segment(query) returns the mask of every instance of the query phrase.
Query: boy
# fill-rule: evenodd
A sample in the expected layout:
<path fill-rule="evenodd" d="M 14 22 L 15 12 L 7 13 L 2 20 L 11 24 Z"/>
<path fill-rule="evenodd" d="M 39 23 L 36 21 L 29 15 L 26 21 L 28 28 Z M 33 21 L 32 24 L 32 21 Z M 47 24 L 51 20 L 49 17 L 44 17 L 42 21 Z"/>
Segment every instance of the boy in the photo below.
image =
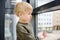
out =
<path fill-rule="evenodd" d="M 19 20 L 16 27 L 17 27 L 16 32 L 17 30 L 17 40 L 35 40 L 34 33 L 32 29 L 33 29 L 29 23 L 32 17 L 31 14 L 33 10 L 32 6 L 29 4 L 25 2 L 20 2 L 16 4 L 14 8 L 15 15 L 16 14 L 19 18 Z"/>

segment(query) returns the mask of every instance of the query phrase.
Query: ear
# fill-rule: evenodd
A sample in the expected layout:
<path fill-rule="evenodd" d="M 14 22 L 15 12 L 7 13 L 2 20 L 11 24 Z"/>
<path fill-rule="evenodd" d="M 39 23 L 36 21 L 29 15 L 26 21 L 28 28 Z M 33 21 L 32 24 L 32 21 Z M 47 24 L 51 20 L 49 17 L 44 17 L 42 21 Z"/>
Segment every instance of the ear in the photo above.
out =
<path fill-rule="evenodd" d="M 22 13 L 19 13 L 18 17 L 19 15 L 19 17 L 23 15 Z"/>

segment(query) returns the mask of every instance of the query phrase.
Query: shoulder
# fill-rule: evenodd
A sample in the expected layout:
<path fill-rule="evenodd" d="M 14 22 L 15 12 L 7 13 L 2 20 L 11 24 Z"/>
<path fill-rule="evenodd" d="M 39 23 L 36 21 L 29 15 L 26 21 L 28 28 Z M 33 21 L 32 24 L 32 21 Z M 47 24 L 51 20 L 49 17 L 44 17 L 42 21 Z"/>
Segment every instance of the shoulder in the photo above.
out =
<path fill-rule="evenodd" d="M 16 26 L 16 28 L 21 28 L 19 29 L 23 28 L 23 24 L 21 24 L 18 22 Z"/>
<path fill-rule="evenodd" d="M 28 28 L 23 24 L 17 23 L 16 30 L 17 31 L 21 32 L 25 34 L 31 34 L 27 32 L 29 31 Z"/>

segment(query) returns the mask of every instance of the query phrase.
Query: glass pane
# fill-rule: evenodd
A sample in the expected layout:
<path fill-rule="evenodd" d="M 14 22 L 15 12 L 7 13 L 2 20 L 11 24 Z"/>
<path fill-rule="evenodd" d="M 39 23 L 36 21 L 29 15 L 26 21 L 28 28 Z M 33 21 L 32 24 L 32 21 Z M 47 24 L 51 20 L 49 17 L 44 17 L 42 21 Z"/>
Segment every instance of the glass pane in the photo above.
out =
<path fill-rule="evenodd" d="M 48 3 L 53 1 L 55 0 L 36 0 L 36 7 L 38 7 Z"/>
<path fill-rule="evenodd" d="M 37 37 L 38 35 L 39 39 L 43 40 L 45 36 L 45 40 L 48 40 L 53 39 L 51 40 L 59 39 L 60 38 L 59 34 L 60 36 L 59 32 L 60 34 L 60 10 L 56 10 L 58 11 L 47 12 L 39 14 L 38 15 L 38 19 L 37 23 L 38 21 L 37 28 L 38 26 L 37 30 L 38 29 Z M 52 38 L 52 36 L 53 36 L 53 37 Z M 55 37 L 56 37 L 56 38 L 55 39 Z"/>

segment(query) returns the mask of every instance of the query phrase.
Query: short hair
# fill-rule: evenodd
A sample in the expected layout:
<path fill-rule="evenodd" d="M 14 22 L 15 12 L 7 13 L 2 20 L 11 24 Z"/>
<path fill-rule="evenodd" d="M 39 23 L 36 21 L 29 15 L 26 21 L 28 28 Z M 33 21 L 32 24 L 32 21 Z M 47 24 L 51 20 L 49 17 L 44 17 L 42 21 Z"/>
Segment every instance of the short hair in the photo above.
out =
<path fill-rule="evenodd" d="M 14 7 L 14 12 L 18 17 L 20 13 L 21 14 L 29 12 L 32 12 L 33 10 L 32 6 L 28 3 L 26 2 L 18 2 Z"/>

